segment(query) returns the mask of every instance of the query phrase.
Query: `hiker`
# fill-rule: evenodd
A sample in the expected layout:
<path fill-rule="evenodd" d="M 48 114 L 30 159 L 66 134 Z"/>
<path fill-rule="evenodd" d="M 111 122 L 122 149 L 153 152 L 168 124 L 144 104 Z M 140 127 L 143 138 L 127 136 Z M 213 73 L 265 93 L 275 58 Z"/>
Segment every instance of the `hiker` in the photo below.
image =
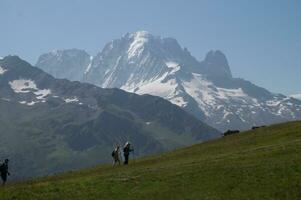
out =
<path fill-rule="evenodd" d="M 123 149 L 124 155 L 125 161 L 124 159 L 124 164 L 127 165 L 128 165 L 130 151 L 131 152 L 135 150 L 131 148 L 131 144 L 128 142 L 127 141 Z"/>
<path fill-rule="evenodd" d="M 8 164 L 9 160 L 7 159 L 5 159 L 4 163 L 1 164 L 0 169 L 0 174 L 3 182 L 2 185 L 4 186 L 7 180 L 7 175 L 11 175 L 10 174 L 8 171 Z"/>
<path fill-rule="evenodd" d="M 114 149 L 112 153 L 113 161 L 113 166 L 114 166 L 118 163 L 120 166 L 120 147 L 118 144 L 115 149 Z"/>

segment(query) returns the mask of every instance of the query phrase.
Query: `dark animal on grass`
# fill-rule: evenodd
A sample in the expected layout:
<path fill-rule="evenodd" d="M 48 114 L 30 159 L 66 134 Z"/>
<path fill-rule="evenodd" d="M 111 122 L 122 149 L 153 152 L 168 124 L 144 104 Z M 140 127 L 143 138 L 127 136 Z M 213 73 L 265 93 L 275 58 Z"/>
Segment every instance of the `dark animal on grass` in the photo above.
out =
<path fill-rule="evenodd" d="M 238 130 L 229 130 L 227 131 L 222 135 L 226 136 L 239 133 L 241 132 Z"/>
<path fill-rule="evenodd" d="M 267 126 L 253 126 L 252 129 L 253 130 L 266 127 Z"/>

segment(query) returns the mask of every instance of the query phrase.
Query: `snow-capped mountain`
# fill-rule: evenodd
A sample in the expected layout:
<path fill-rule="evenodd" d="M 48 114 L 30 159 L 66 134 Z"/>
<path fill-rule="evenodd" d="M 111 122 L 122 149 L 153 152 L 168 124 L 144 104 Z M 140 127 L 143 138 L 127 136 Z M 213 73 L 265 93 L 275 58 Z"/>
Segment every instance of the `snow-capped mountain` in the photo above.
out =
<path fill-rule="evenodd" d="M 232 129 L 248 129 L 253 126 L 273 123 L 291 120 L 301 119 L 301 103 L 299 100 L 270 92 L 249 82 L 239 78 L 233 78 L 226 56 L 220 51 L 210 51 L 203 61 L 199 61 L 192 56 L 186 48 L 182 48 L 174 38 L 161 38 L 144 31 L 140 31 L 133 33 L 128 33 L 121 38 L 112 41 L 105 45 L 104 49 L 93 58 L 91 62 L 88 62 L 82 65 L 81 71 L 84 71 L 81 78 L 69 78 L 91 83 L 106 88 L 120 88 L 126 91 L 141 94 L 149 94 L 159 96 L 164 98 L 188 111 L 205 122 L 221 130 Z M 37 66 L 56 76 L 48 69 L 52 67 L 43 57 L 40 57 Z M 66 70 L 72 69 L 72 65 L 65 66 L 62 62 L 58 62 L 55 67 Z M 57 59 L 54 55 L 52 59 Z M 39 63 L 43 63 L 42 67 Z"/>

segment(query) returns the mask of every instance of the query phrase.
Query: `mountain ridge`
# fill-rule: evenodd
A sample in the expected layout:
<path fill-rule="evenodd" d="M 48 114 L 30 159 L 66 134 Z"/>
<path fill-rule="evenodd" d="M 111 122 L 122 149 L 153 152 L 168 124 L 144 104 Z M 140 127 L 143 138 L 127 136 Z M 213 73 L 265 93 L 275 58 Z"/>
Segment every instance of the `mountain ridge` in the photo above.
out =
<path fill-rule="evenodd" d="M 122 144 L 129 140 L 135 145 L 137 156 L 147 155 L 215 138 L 221 136 L 219 132 L 178 107 L 159 97 L 148 95 L 139 95 L 118 89 L 103 89 L 91 84 L 63 79 L 57 79 L 38 68 L 33 66 L 16 56 L 8 56 L 0 61 L 2 72 L 0 76 L 0 154 L 13 160 L 13 170 L 19 173 L 11 178 L 18 179 L 51 174 L 58 172 L 92 166 L 98 163 L 109 162 L 111 158 L 110 153 L 115 144 Z"/>
<path fill-rule="evenodd" d="M 199 119 L 222 131 L 229 129 L 241 129 L 245 130 L 255 126 L 293 120 L 301 119 L 301 102 L 295 99 L 290 98 L 280 94 L 274 94 L 263 88 L 243 79 L 233 77 L 226 57 L 220 50 L 210 51 L 205 57 L 204 61 L 199 61 L 189 53 L 187 49 L 181 47 L 175 39 L 156 36 L 144 31 L 137 31 L 139 32 L 129 33 L 120 38 L 107 43 L 101 52 L 94 57 L 89 70 L 82 77 L 79 81 L 88 82 L 101 87 L 108 88 L 119 88 L 129 92 L 133 92 L 139 94 L 150 94 L 162 97 L 179 106 L 191 113 Z M 44 62 L 46 66 L 40 65 L 41 61 L 40 59 L 36 65 L 43 69 L 47 68 L 47 62 Z M 66 68 L 58 62 L 55 67 L 62 68 Z"/>

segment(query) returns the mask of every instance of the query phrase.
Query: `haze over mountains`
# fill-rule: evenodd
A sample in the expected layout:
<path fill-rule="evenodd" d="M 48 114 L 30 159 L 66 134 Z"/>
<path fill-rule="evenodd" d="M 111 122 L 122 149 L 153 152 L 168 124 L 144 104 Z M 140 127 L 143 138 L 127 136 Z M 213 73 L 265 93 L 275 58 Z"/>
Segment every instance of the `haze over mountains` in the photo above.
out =
<path fill-rule="evenodd" d="M 134 144 L 136 156 L 151 154 L 220 137 L 220 133 L 180 108 L 161 98 L 149 95 L 138 95 L 117 89 L 103 89 L 90 84 L 56 79 L 50 75 L 15 56 L 7 56 L 0 60 L 0 156 L 13 160 L 11 172 L 18 172 L 11 175 L 13 179 L 45 175 L 66 170 L 76 169 L 110 161 L 112 148 L 117 144 L 122 144 L 129 140 Z M 70 62 L 77 63 L 71 59 Z"/>
<path fill-rule="evenodd" d="M 279 94 L 275 94 L 250 82 L 240 78 L 233 77 L 226 56 L 220 51 L 210 51 L 202 62 L 195 59 L 186 48 L 182 48 L 175 39 L 157 37 L 145 31 L 137 31 L 139 32 L 125 34 L 122 38 L 113 40 L 106 45 L 100 53 L 93 57 L 82 50 L 75 49 L 54 51 L 43 55 L 39 58 L 36 66 L 58 78 L 63 78 L 91 83 L 104 88 L 118 88 L 139 94 L 150 94 L 162 97 L 190 112 L 199 119 L 220 130 L 233 129 L 248 129 L 253 126 L 263 125 L 285 121 L 301 119 L 301 101 Z"/>

